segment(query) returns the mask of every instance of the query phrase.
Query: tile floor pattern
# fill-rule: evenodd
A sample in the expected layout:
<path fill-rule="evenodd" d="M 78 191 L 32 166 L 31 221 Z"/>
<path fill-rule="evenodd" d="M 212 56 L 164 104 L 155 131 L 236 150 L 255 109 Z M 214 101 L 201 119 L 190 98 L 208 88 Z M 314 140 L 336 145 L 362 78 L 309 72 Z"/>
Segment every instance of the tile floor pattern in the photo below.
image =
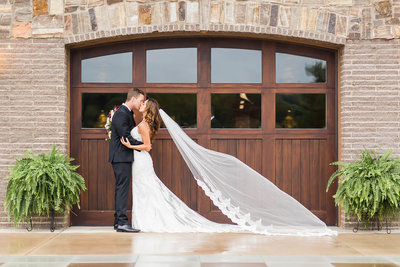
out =
<path fill-rule="evenodd" d="M 334 267 L 385 267 L 400 266 L 400 230 L 389 235 L 382 232 L 368 232 L 354 233 L 341 231 L 338 236 L 324 237 L 307 237 L 269 236 L 246 233 L 207 234 L 201 233 L 170 234 L 164 233 L 141 233 L 137 234 L 117 233 L 112 231 L 111 227 L 71 227 L 65 230 L 59 230 L 54 233 L 46 231 L 36 231 L 29 233 L 22 230 L 0 230 L 0 266 L 58 266 L 62 267 L 73 266 L 97 266 L 174 267 L 285 267 L 298 266 L 323 267 L 327 266 Z"/>
<path fill-rule="evenodd" d="M 106 267 L 196 267 L 279 267 L 304 266 L 317 267 L 323 267 L 327 266 L 334 267 L 393 267 L 400 266 L 399 257 L 395 258 L 385 257 L 374 257 L 336 256 L 233 256 L 210 255 L 190 256 L 136 256 L 124 255 L 114 256 L 82 255 L 80 256 L 68 255 L 62 256 L 7 256 L 9 257 L 0 256 L 4 266 L 41 266 L 45 267 L 49 266 L 72 267 L 91 267 L 93 266 Z"/>

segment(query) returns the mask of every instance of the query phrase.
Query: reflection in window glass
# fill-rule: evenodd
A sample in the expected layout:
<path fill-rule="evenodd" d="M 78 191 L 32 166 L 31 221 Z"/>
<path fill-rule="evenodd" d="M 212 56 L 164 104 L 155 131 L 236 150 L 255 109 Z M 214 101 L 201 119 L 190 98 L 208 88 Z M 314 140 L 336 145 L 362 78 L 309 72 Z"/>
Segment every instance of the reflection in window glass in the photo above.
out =
<path fill-rule="evenodd" d="M 146 97 L 156 99 L 162 109 L 177 123 L 184 128 L 197 128 L 197 103 L 196 94 L 187 94 L 165 93 L 148 93 Z M 165 128 L 164 124 L 161 126 Z"/>
<path fill-rule="evenodd" d="M 132 83 L 132 52 L 128 52 L 126 53 L 122 53 L 110 55 L 91 58 L 86 59 L 82 60 L 82 66 L 81 75 L 82 83 Z"/>
<path fill-rule="evenodd" d="M 239 49 L 217 48 L 211 48 L 211 83 L 262 83 L 262 53 L 258 50 Z"/>
<path fill-rule="evenodd" d="M 313 58 L 294 55 L 281 53 L 276 53 L 276 83 L 326 83 L 326 61 L 318 59 Z"/>
<path fill-rule="evenodd" d="M 147 50 L 146 55 L 146 79 L 147 83 L 197 83 L 197 48 L 172 48 L 170 49 L 165 49 Z"/>
<path fill-rule="evenodd" d="M 125 102 L 127 94 L 125 93 L 117 93 L 119 94 L 111 93 L 82 93 L 82 128 L 104 128 L 107 118 L 109 111 L 116 105 L 120 105 Z"/>
<path fill-rule="evenodd" d="M 211 107 L 212 111 L 211 124 L 212 128 L 261 128 L 261 94 L 251 94 L 241 93 L 239 94 L 211 94 Z"/>
<path fill-rule="evenodd" d="M 276 94 L 276 128 L 325 128 L 326 99 L 325 94 Z"/>

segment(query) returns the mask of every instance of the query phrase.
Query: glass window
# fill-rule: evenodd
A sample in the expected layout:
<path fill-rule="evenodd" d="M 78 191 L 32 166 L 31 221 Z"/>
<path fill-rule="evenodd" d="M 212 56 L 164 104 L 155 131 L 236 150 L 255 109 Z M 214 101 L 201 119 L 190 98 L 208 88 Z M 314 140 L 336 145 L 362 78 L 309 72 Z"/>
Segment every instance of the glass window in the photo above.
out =
<path fill-rule="evenodd" d="M 166 49 L 146 50 L 146 79 L 147 83 L 197 83 L 197 48 L 172 48 Z"/>
<path fill-rule="evenodd" d="M 211 94 L 211 128 L 261 128 L 261 94 L 251 94 L 241 93 L 239 94 Z"/>
<path fill-rule="evenodd" d="M 197 101 L 196 94 L 188 94 L 166 93 L 148 93 L 147 97 L 156 99 L 160 105 L 161 108 L 176 122 L 183 128 L 197 128 Z M 165 128 L 164 124 L 161 126 Z"/>
<path fill-rule="evenodd" d="M 211 48 L 211 83 L 262 83 L 262 53 L 258 50 L 239 49 L 221 48 Z"/>
<path fill-rule="evenodd" d="M 276 128 L 324 128 L 326 125 L 325 120 L 326 107 L 325 109 L 326 102 L 326 98 L 325 94 L 276 94 Z"/>
<path fill-rule="evenodd" d="M 82 128 L 104 128 L 107 118 L 109 111 L 116 105 L 120 105 L 125 102 L 127 94 L 125 93 L 82 93 Z"/>
<path fill-rule="evenodd" d="M 81 75 L 82 83 L 132 83 L 132 52 L 125 52 L 127 53 L 122 53 L 91 58 L 86 59 L 82 60 L 81 69 Z"/>
<path fill-rule="evenodd" d="M 326 83 L 326 61 L 318 59 L 307 57 L 288 54 L 282 53 L 276 53 L 276 83 Z"/>

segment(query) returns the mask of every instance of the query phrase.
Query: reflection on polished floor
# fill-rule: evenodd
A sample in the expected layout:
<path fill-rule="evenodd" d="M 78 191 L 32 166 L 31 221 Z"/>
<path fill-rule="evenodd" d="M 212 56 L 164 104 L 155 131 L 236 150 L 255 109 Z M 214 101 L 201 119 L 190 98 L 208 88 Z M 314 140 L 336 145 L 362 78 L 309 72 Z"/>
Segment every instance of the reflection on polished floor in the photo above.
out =
<path fill-rule="evenodd" d="M 53 233 L 43 230 L 39 230 L 28 233 L 22 230 L 0 230 L 0 265 L 5 266 L 133 266 L 137 267 L 156 266 L 172 266 L 233 267 L 246 266 L 250 267 L 281 266 L 335 266 L 339 267 L 360 266 L 400 266 L 400 232 L 393 232 L 387 235 L 384 231 L 378 232 L 360 232 L 355 234 L 349 231 L 339 231 L 339 236 L 329 237 L 305 237 L 269 236 L 246 233 L 227 233 L 221 234 L 189 233 L 179 234 L 157 233 L 140 233 L 136 234 L 116 233 L 109 227 L 71 227 Z"/>

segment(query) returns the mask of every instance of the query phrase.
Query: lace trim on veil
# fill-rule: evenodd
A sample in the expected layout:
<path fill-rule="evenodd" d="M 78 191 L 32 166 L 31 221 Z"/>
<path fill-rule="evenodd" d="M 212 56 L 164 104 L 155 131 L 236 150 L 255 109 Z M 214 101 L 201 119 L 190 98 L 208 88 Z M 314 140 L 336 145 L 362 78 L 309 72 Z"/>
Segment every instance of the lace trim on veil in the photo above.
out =
<path fill-rule="evenodd" d="M 220 191 L 214 189 L 213 193 L 206 184 L 197 179 L 196 178 L 197 183 L 204 191 L 207 196 L 212 200 L 213 204 L 219 208 L 224 215 L 225 215 L 235 223 L 253 232 L 257 230 L 257 226 L 261 226 L 261 218 L 257 221 L 252 221 L 250 218 L 250 213 L 244 214 L 240 213 L 240 207 L 236 207 L 230 204 L 230 199 L 226 198 L 224 199 Z"/>
<path fill-rule="evenodd" d="M 318 236 L 333 235 L 337 235 L 337 232 L 327 228 L 323 231 L 320 229 L 316 230 L 308 229 L 297 229 L 299 230 L 285 228 L 284 232 L 277 227 L 271 225 L 267 227 L 262 224 L 262 219 L 254 220 L 251 219 L 251 213 L 241 213 L 240 207 L 234 206 L 229 202 L 231 202 L 229 198 L 223 198 L 220 191 L 216 189 L 212 190 L 204 183 L 198 179 L 195 178 L 198 184 L 204 191 L 207 196 L 212 200 L 213 204 L 219 208 L 223 214 L 227 216 L 230 220 L 240 226 L 245 230 L 255 233 L 267 235 L 285 235 L 294 236 L 292 235 L 301 236 Z"/>

